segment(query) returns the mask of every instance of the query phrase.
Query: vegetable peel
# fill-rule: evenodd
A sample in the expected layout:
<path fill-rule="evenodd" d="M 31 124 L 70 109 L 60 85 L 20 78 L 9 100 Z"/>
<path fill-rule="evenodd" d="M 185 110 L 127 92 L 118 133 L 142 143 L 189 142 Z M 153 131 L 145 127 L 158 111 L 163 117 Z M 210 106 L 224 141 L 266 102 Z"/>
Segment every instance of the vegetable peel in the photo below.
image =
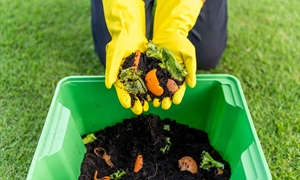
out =
<path fill-rule="evenodd" d="M 159 84 L 159 80 L 157 78 L 156 73 L 157 69 L 153 69 L 147 73 L 145 77 L 146 85 L 147 89 L 153 94 L 157 96 L 161 96 L 163 94 L 164 90 Z"/>

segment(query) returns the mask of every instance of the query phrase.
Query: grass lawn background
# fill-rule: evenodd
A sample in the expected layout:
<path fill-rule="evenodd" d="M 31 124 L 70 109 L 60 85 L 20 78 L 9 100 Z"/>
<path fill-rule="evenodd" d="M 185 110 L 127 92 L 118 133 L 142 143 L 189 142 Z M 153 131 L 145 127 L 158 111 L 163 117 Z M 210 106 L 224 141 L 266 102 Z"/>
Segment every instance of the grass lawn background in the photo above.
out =
<path fill-rule="evenodd" d="M 47 0 L 43 1 L 34 0 L 20 1 L 1 0 L 0 5 L 0 175 L 1 179 L 25 179 L 46 117 L 57 82 L 64 77 L 72 75 L 104 75 L 104 69 L 100 64 L 93 50 L 90 26 L 90 2 L 77 0 L 71 1 Z M 300 5 L 298 0 L 285 1 L 263 0 L 229 0 L 229 18 L 228 27 L 229 31 L 228 46 L 221 62 L 216 69 L 207 72 L 201 71 L 197 73 L 227 73 L 236 76 L 241 82 L 251 114 L 264 152 L 274 179 L 299 179 L 300 145 L 300 54 Z"/>

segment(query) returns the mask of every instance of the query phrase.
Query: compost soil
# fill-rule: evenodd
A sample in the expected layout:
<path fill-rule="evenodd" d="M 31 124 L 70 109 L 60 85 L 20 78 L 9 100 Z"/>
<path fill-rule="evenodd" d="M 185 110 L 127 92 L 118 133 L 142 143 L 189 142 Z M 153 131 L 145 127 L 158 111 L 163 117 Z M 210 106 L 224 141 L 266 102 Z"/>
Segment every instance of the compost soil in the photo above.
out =
<path fill-rule="evenodd" d="M 95 170 L 99 172 L 96 178 L 100 179 L 105 176 L 108 176 L 120 170 L 126 171 L 126 175 L 121 178 L 123 180 L 132 180 L 136 179 L 145 180 L 197 180 L 208 179 L 222 180 L 229 179 L 230 175 L 230 168 L 228 163 L 224 161 L 218 152 L 210 145 L 207 134 L 203 131 L 188 127 L 187 125 L 179 124 L 174 120 L 166 119 L 162 120 L 156 115 L 151 114 L 149 115 L 141 115 L 135 118 L 126 119 L 121 122 L 113 126 L 107 127 L 103 130 L 94 133 L 98 140 L 85 145 L 87 150 L 81 165 L 81 169 L 80 180 L 90 180 L 94 179 Z M 207 170 L 199 168 L 201 161 L 201 154 L 204 150 L 207 152 L 216 160 L 224 164 L 223 174 L 217 175 L 217 168 L 211 168 Z M 198 165 L 198 173 L 193 174 L 187 171 L 180 171 L 178 164 L 178 160 L 185 156 L 190 156 L 195 160 Z M 99 147 L 104 148 L 110 157 L 114 167 L 109 167 L 105 160 L 95 154 L 94 149 Z M 143 156 L 143 167 L 137 174 L 133 171 L 136 158 L 139 153 Z M 171 145 L 168 151 L 162 152 L 160 149 L 167 146 L 166 137 L 170 138 Z M 167 124 L 170 128 L 165 128 Z"/>
<path fill-rule="evenodd" d="M 158 79 L 160 87 L 162 87 L 164 90 L 163 94 L 159 96 L 157 96 L 153 94 L 149 91 L 148 90 L 146 94 L 137 94 L 137 99 L 138 97 L 141 102 L 147 101 L 147 95 L 149 95 L 151 99 L 158 98 L 159 100 L 163 100 L 166 97 L 172 98 L 173 93 L 166 87 L 168 79 L 172 79 L 177 85 L 178 87 L 182 85 L 184 83 L 184 79 L 183 81 L 179 81 L 173 78 L 172 77 L 170 73 L 165 69 L 160 67 L 161 60 L 155 58 L 149 57 L 144 53 L 141 53 L 140 59 L 138 64 L 137 69 L 141 71 L 142 73 L 140 76 L 142 80 L 146 83 L 145 81 L 145 77 L 148 72 L 153 69 L 157 69 L 156 75 Z M 136 55 L 136 53 L 132 53 L 131 55 L 126 58 L 122 65 L 122 69 L 126 69 L 132 67 L 134 64 L 134 59 Z M 131 94 L 132 103 L 132 107 L 133 107 L 135 98 L 135 96 Z"/>

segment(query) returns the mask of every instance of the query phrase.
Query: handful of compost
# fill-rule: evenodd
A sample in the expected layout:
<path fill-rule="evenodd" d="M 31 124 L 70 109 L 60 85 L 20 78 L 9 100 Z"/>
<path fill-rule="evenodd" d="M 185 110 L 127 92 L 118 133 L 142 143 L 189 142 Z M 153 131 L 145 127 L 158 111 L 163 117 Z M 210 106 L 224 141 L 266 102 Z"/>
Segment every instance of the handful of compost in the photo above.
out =
<path fill-rule="evenodd" d="M 194 1 L 190 0 L 180 1 L 158 1 L 155 7 L 151 39 L 155 44 L 149 43 L 147 48 L 146 26 L 145 7 L 144 1 L 129 0 L 125 1 L 113 0 L 103 0 L 104 15 L 108 30 L 112 38 L 106 47 L 106 58 L 105 85 L 109 89 L 114 85 L 119 101 L 124 108 L 130 108 L 134 114 L 140 114 L 149 110 L 148 100 L 152 102 L 154 107 L 160 106 L 164 109 L 169 109 L 172 104 L 180 104 L 185 93 L 186 88 L 186 84 L 192 88 L 196 86 L 196 53 L 194 45 L 187 38 L 190 31 L 195 24 L 203 4 L 203 1 Z M 131 60 L 131 64 L 126 62 Z M 135 58 L 137 61 L 133 64 Z"/>
<path fill-rule="evenodd" d="M 120 81 L 124 84 L 124 89 L 130 94 L 131 100 L 131 106 L 133 107 L 135 103 L 137 97 L 142 104 L 146 101 L 152 101 L 155 107 L 159 106 L 163 99 L 167 98 L 172 99 L 174 93 L 178 91 L 179 87 L 184 84 L 187 71 L 178 63 L 173 54 L 173 53 L 166 48 L 162 48 L 158 49 L 157 46 L 151 42 L 147 43 L 148 48 L 145 53 L 144 53 L 139 50 L 127 57 L 125 59 L 122 65 L 119 73 L 119 77 Z M 162 108 L 167 109 L 170 107 L 164 107 L 162 104 Z"/>

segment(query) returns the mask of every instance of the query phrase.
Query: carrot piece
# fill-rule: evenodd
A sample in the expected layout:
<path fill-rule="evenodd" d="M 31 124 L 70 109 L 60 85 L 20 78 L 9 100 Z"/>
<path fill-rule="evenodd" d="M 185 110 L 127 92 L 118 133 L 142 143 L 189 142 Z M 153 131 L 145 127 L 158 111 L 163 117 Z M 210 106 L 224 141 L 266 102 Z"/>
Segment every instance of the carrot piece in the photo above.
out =
<path fill-rule="evenodd" d="M 143 158 L 142 154 L 138 154 L 136 158 L 135 164 L 134 167 L 134 171 L 136 174 L 139 170 L 140 172 L 140 170 L 143 166 Z"/>
<path fill-rule="evenodd" d="M 133 67 L 135 71 L 138 69 L 139 61 L 140 61 L 141 51 L 140 50 L 136 50 L 136 53 L 134 58 Z"/>
<path fill-rule="evenodd" d="M 100 179 L 98 180 L 110 180 L 112 179 L 108 176 L 105 176 Z"/>
<path fill-rule="evenodd" d="M 94 180 L 111 180 L 110 176 L 105 176 L 100 179 L 97 178 L 98 174 L 98 173 L 97 169 L 94 174 Z"/>
<path fill-rule="evenodd" d="M 153 94 L 157 96 L 161 96 L 163 94 L 164 90 L 159 84 L 159 82 L 157 78 L 156 73 L 157 69 L 153 69 L 147 73 L 145 77 L 146 85 L 147 89 Z"/>
<path fill-rule="evenodd" d="M 98 171 L 96 170 L 94 174 L 94 180 L 98 180 L 97 175 L 98 175 Z"/>

